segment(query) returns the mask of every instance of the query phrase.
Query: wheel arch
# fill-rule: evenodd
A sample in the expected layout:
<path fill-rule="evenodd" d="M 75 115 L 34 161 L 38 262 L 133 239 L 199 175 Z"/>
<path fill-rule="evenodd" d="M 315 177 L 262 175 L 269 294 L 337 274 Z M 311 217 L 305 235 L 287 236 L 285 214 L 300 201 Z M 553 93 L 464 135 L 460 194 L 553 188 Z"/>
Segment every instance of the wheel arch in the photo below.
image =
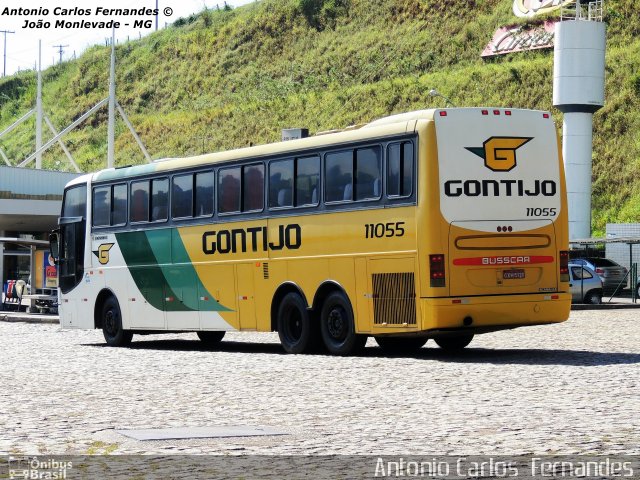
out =
<path fill-rule="evenodd" d="M 94 329 L 99 329 L 103 328 L 101 315 L 103 307 L 106 301 L 110 297 L 112 297 L 120 304 L 116 295 L 111 289 L 107 288 L 103 288 L 97 295 L 96 300 L 94 307 Z M 122 308 L 120 308 L 121 316 L 122 314 Z"/>
<path fill-rule="evenodd" d="M 314 311 L 318 311 L 321 309 L 325 299 L 332 293 L 337 291 L 345 295 L 345 296 L 351 305 L 352 312 L 354 308 L 350 298 L 343 286 L 337 282 L 333 280 L 328 280 L 323 282 L 317 290 L 313 302 L 313 307 Z"/>
<path fill-rule="evenodd" d="M 298 293 L 303 299 L 309 309 L 309 303 L 302 289 L 298 285 L 293 282 L 285 282 L 277 288 L 273 296 L 271 306 L 271 331 L 277 331 L 277 314 L 280 303 L 285 296 L 289 293 Z"/>

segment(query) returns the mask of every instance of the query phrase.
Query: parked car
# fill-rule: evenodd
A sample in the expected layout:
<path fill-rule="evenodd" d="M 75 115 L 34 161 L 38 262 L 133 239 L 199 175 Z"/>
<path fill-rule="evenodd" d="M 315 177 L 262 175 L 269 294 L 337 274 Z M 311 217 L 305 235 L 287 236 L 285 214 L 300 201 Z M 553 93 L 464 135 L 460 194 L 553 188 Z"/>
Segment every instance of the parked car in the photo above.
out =
<path fill-rule="evenodd" d="M 619 291 L 627 287 L 627 282 L 626 277 L 628 272 L 626 268 L 611 260 L 605 258 L 587 257 L 569 260 L 571 263 L 586 266 L 593 270 L 599 276 L 603 283 L 603 289 L 609 291 L 617 290 Z"/>
<path fill-rule="evenodd" d="M 598 304 L 602 303 L 603 285 L 602 281 L 595 271 L 585 265 L 569 263 L 570 285 L 570 289 L 573 303 Z"/>

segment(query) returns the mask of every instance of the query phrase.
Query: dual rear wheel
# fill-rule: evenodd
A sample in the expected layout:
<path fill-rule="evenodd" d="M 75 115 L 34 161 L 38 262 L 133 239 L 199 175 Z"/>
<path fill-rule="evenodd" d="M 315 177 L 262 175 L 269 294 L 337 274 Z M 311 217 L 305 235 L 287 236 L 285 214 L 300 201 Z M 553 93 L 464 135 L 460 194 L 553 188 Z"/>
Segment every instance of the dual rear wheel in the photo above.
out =
<path fill-rule="evenodd" d="M 356 334 L 353 311 L 350 302 L 342 292 L 336 291 L 328 295 L 324 301 L 319 313 L 319 318 L 315 319 L 308 308 L 304 299 L 299 293 L 291 292 L 285 295 L 279 306 L 277 314 L 277 328 L 281 344 L 287 353 L 305 353 L 318 349 L 320 338 L 324 347 L 333 355 L 347 355 L 355 352 L 362 348 L 366 342 L 368 336 Z"/>

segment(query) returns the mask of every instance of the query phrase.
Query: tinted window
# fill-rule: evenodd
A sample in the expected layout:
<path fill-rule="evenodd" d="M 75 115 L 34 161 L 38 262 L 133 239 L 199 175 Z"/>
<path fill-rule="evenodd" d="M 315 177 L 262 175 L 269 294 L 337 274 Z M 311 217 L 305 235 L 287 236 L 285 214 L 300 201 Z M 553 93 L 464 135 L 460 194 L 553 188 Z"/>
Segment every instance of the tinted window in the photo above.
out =
<path fill-rule="evenodd" d="M 593 258 L 592 261 L 593 264 L 598 267 L 619 267 L 620 265 L 608 259 L 602 258 Z"/>
<path fill-rule="evenodd" d="M 172 206 L 172 218 L 189 217 L 193 215 L 193 175 L 191 174 L 186 175 L 174 176 L 172 180 L 172 198 L 171 202 Z"/>
<path fill-rule="evenodd" d="M 163 221 L 168 219 L 168 186 L 169 184 L 168 179 L 157 179 L 151 181 L 151 188 L 152 192 L 151 199 L 151 221 Z"/>
<path fill-rule="evenodd" d="M 210 216 L 213 214 L 214 196 L 214 175 L 213 171 L 209 171 L 195 174 L 196 181 L 195 210 L 195 216 Z"/>
<path fill-rule="evenodd" d="M 388 148 L 387 173 L 387 195 L 390 197 L 399 197 L 410 196 L 412 192 L 413 176 L 413 144 L 409 142 L 390 144 Z"/>
<path fill-rule="evenodd" d="M 111 216 L 112 214 L 112 225 L 124 225 L 127 221 L 127 184 L 119 184 L 113 186 L 112 197 Z"/>
<path fill-rule="evenodd" d="M 98 187 L 93 190 L 93 226 L 110 226 L 111 196 L 111 186 L 106 187 Z"/>
<path fill-rule="evenodd" d="M 308 205 L 317 205 L 318 201 L 320 170 L 320 160 L 318 156 L 298 158 L 296 161 L 295 188 L 295 206 Z"/>
<path fill-rule="evenodd" d="M 593 275 L 587 270 L 583 268 L 579 267 L 572 267 L 572 272 L 574 279 L 578 280 L 581 279 L 588 279 L 593 278 Z"/>
<path fill-rule="evenodd" d="M 259 164 L 243 167 L 243 206 L 242 211 L 258 211 L 263 210 L 264 204 L 264 165 Z"/>
<path fill-rule="evenodd" d="M 134 222 L 149 221 L 149 182 L 147 181 L 131 182 L 130 209 L 130 221 Z"/>
<path fill-rule="evenodd" d="M 354 200 L 361 200 L 379 198 L 381 193 L 380 169 L 381 159 L 381 150 L 379 146 L 363 148 L 356 150 L 355 192 Z"/>
<path fill-rule="evenodd" d="M 218 208 L 220 213 L 239 212 L 241 203 L 240 188 L 240 170 L 239 166 L 234 168 L 219 169 L 218 190 Z"/>
<path fill-rule="evenodd" d="M 352 182 L 353 174 L 353 151 L 347 151 L 326 154 L 325 167 L 325 200 L 329 202 L 347 200 L 353 200 Z"/>
<path fill-rule="evenodd" d="M 86 217 L 86 202 L 87 190 L 85 185 L 72 187 L 65 191 L 62 212 L 62 217 Z"/>
<path fill-rule="evenodd" d="M 272 161 L 269 166 L 269 207 L 278 207 L 293 206 L 293 188 L 294 160 Z"/>

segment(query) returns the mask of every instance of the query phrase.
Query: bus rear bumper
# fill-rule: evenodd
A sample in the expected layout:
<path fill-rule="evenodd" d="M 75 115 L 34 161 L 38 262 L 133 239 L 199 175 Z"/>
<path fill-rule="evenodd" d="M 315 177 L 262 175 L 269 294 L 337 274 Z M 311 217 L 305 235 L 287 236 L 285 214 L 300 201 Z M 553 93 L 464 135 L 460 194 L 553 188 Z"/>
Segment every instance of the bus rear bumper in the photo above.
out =
<path fill-rule="evenodd" d="M 426 331 L 446 329 L 462 329 L 476 330 L 478 334 L 484 331 L 492 331 L 529 325 L 537 325 L 564 322 L 569 316 L 571 304 L 571 295 L 567 293 L 539 294 L 525 295 L 449 298 L 421 298 L 422 326 L 421 330 Z"/>

